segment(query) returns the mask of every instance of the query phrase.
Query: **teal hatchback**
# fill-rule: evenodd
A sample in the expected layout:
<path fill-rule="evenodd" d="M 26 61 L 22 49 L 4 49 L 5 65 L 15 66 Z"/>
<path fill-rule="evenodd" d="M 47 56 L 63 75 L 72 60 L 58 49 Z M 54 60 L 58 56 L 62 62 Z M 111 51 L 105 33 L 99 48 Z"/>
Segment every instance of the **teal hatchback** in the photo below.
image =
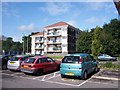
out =
<path fill-rule="evenodd" d="M 98 71 L 98 66 L 96 60 L 94 59 L 93 58 L 90 54 L 82 53 L 78 54 L 69 54 L 65 56 L 62 60 L 61 64 L 60 65 L 60 73 L 62 78 L 64 78 L 66 76 L 79 76 L 83 79 L 85 79 L 83 80 L 87 79 L 89 73 L 96 72 Z"/>

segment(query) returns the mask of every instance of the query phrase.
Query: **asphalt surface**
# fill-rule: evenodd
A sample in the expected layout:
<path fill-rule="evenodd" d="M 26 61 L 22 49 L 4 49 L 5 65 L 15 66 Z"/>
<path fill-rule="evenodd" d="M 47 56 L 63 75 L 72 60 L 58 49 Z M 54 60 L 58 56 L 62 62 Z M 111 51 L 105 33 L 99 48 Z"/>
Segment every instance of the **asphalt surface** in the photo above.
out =
<path fill-rule="evenodd" d="M 2 74 L 2 78 L 0 79 L 0 83 L 2 80 L 2 88 L 118 88 L 118 79 L 120 79 L 115 76 L 118 76 L 118 72 L 117 71 L 115 72 L 109 72 L 109 74 L 106 70 L 107 73 L 107 75 L 104 70 L 100 70 L 99 72 L 95 74 L 91 74 L 89 78 L 86 80 L 81 80 L 80 78 L 74 77 L 61 78 L 59 71 L 52 72 L 45 74 L 41 76 L 27 75 L 23 74 L 25 73 L 19 72 L 15 72 L 7 70 L 2 70 L 4 71 L 0 71 L 0 77 Z M 102 75 L 103 72 L 103 77 Z M 103 78 L 98 78 L 101 77 Z"/>

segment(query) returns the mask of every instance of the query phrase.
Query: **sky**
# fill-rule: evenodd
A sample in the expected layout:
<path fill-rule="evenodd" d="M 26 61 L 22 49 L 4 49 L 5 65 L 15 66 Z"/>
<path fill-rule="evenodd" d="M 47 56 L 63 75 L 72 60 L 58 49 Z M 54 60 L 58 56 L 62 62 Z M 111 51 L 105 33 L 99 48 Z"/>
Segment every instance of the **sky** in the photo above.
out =
<path fill-rule="evenodd" d="M 90 30 L 92 28 L 96 28 L 94 27 L 98 26 L 102 27 L 105 23 L 109 23 L 111 19 L 118 18 L 118 14 L 114 4 L 113 2 L 8 2 L 2 2 L 2 35 L 6 36 L 7 37 L 13 37 L 13 40 L 16 41 L 22 41 L 22 36 L 24 35 L 28 35 L 32 32 L 39 32 L 43 31 L 43 27 L 56 23 L 61 21 L 66 22 L 82 30 L 82 31 L 86 30 Z"/>

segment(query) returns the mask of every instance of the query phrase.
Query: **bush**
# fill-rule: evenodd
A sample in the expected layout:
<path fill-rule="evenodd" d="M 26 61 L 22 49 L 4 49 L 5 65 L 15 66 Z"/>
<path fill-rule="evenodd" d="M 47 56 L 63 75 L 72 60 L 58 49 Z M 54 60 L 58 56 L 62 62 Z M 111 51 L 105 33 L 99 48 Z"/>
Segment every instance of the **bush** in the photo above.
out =
<path fill-rule="evenodd" d="M 99 63 L 99 68 L 103 69 L 112 70 L 120 70 L 120 65 L 118 64 L 116 64 L 111 62 L 108 62 L 104 63 Z"/>

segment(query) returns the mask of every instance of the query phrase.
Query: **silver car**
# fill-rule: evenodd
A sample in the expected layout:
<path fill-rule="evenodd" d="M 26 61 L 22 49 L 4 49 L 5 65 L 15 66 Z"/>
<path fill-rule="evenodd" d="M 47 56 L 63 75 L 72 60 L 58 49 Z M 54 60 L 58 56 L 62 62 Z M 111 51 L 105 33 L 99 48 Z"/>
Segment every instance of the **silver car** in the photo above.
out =
<path fill-rule="evenodd" d="M 21 64 L 24 60 L 25 60 L 30 56 L 21 55 L 17 55 L 15 56 L 9 60 L 7 64 L 7 68 L 10 70 L 20 70 Z"/>
<path fill-rule="evenodd" d="M 105 54 L 101 54 L 98 56 L 98 60 L 101 61 L 117 61 L 117 58 L 115 57 L 110 56 L 110 55 Z"/>

